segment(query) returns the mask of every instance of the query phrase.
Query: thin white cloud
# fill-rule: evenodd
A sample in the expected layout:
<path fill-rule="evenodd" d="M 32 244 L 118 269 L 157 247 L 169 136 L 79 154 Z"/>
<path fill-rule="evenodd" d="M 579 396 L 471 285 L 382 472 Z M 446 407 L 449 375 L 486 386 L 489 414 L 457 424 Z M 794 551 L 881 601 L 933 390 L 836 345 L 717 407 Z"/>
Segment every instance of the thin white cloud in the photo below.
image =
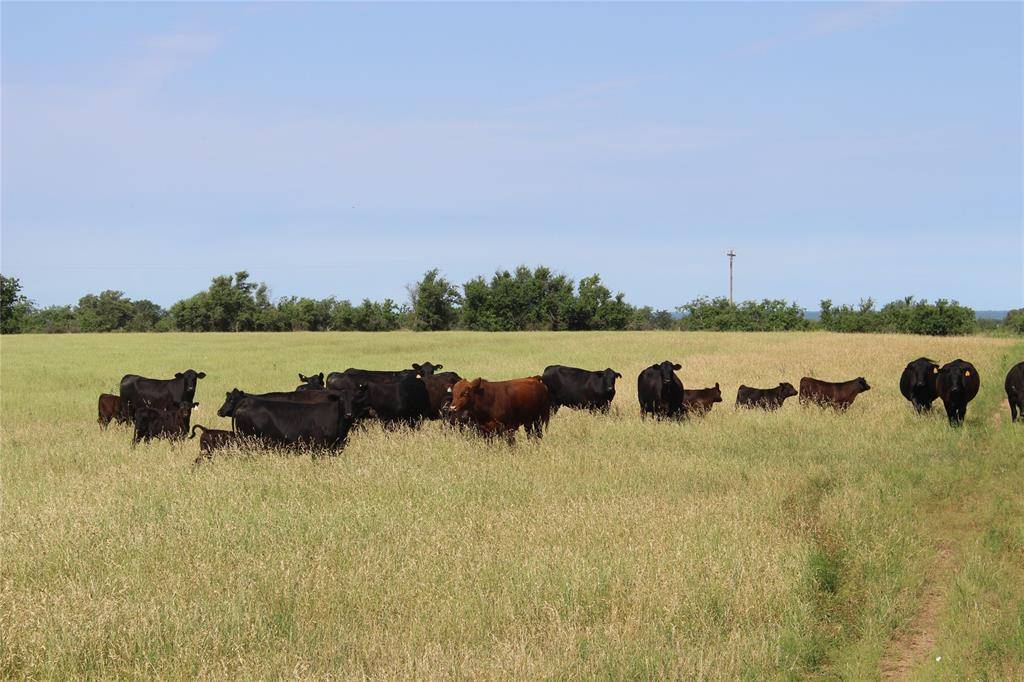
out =
<path fill-rule="evenodd" d="M 901 10 L 904 3 L 898 1 L 859 3 L 819 12 L 811 16 L 800 25 L 789 31 L 765 37 L 738 47 L 728 52 L 727 57 L 743 57 L 763 54 L 788 45 L 864 28 L 883 22 Z"/>
<path fill-rule="evenodd" d="M 192 56 L 204 56 L 214 51 L 220 44 L 221 40 L 218 35 L 206 32 L 172 32 L 150 36 L 144 39 L 143 43 L 145 47 L 154 52 L 165 54 Z"/>

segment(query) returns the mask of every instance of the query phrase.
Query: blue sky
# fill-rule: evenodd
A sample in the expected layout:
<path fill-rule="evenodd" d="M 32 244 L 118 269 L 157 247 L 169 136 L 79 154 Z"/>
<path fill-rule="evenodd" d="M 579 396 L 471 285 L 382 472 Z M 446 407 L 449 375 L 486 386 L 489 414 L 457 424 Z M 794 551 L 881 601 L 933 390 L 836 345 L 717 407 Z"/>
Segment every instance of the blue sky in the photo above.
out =
<path fill-rule="evenodd" d="M 166 304 L 206 287 L 211 276 L 246 268 L 275 294 L 406 299 L 404 286 L 435 266 L 456 282 L 519 264 L 544 264 L 577 278 L 595 272 L 634 303 L 671 308 L 697 296 L 727 294 L 727 248 L 737 249 L 736 292 L 739 298 L 785 298 L 816 310 L 821 297 L 851 303 L 866 295 L 884 301 L 907 295 L 954 298 L 981 309 L 1024 305 L 1022 163 L 1022 9 L 1020 3 L 759 4 L 13 4 L 2 4 L 2 271 L 20 277 L 30 297 L 42 304 L 75 302 L 81 295 L 110 287 Z"/>

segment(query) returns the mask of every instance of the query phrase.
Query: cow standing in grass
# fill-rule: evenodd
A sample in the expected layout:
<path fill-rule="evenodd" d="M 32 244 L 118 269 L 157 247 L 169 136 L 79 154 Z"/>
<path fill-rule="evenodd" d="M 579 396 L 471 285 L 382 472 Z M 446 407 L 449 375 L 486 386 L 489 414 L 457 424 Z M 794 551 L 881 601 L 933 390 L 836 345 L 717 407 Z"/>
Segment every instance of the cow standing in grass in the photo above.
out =
<path fill-rule="evenodd" d="M 860 393 L 867 391 L 871 388 L 863 377 L 843 382 L 829 382 L 803 376 L 800 383 L 799 400 L 804 405 L 813 404 L 822 407 L 830 407 L 841 412 L 849 408 Z"/>
<path fill-rule="evenodd" d="M 972 363 L 958 359 L 943 366 L 937 374 L 937 385 L 939 397 L 942 399 L 950 426 L 961 426 L 965 418 L 968 403 L 975 398 L 980 388 L 980 376 Z"/>
<path fill-rule="evenodd" d="M 764 389 L 754 388 L 742 385 L 738 389 L 736 401 L 736 407 L 757 408 L 772 411 L 779 409 L 787 398 L 798 395 L 797 391 L 791 383 L 781 382 L 777 387 L 770 389 Z"/>
<path fill-rule="evenodd" d="M 516 431 L 522 426 L 529 437 L 542 438 L 543 428 L 548 424 L 551 408 L 548 390 L 539 376 L 526 378 L 491 382 L 478 377 L 472 381 L 461 380 L 452 387 L 451 411 L 457 421 L 474 426 L 485 437 L 505 436 L 510 445 L 514 443 Z"/>
<path fill-rule="evenodd" d="M 1024 424 L 1024 362 L 1020 362 L 1009 370 L 1005 380 L 1004 385 L 1011 414 L 1011 422 L 1015 422 L 1019 419 Z"/>
<path fill-rule="evenodd" d="M 638 377 L 638 397 L 642 417 L 651 416 L 657 418 L 678 418 L 683 416 L 684 412 L 683 404 L 684 394 L 683 383 L 673 371 L 681 369 L 681 365 L 666 360 L 658 364 L 653 365 L 643 370 Z"/>
<path fill-rule="evenodd" d="M 932 403 L 938 398 L 937 379 L 939 364 L 927 358 L 922 357 L 908 364 L 902 373 L 899 384 L 901 393 L 913 405 L 916 412 L 921 413 L 931 411 Z"/>

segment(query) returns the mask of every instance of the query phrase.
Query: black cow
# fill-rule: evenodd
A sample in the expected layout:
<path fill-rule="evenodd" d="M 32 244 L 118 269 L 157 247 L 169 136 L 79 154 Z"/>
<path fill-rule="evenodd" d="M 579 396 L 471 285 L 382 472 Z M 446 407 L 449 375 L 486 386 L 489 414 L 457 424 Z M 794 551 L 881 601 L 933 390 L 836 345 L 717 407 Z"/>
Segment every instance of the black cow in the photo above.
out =
<path fill-rule="evenodd" d="M 976 369 L 972 363 L 959 359 L 942 366 L 937 375 L 937 385 L 938 393 L 944 404 L 950 426 L 960 426 L 964 420 L 968 403 L 977 395 L 980 387 L 980 378 Z"/>
<path fill-rule="evenodd" d="M 1020 362 L 1010 369 L 1006 377 L 1004 385 L 1011 413 L 1011 422 L 1016 422 L 1019 416 L 1021 422 L 1024 422 L 1024 362 Z"/>
<path fill-rule="evenodd" d="M 151 379 L 136 375 L 125 375 L 120 382 L 120 397 L 125 403 L 124 409 L 129 418 L 134 418 L 135 409 L 146 403 L 157 404 L 161 403 L 176 405 L 186 401 L 190 403 L 194 400 L 198 380 L 206 377 L 205 373 L 189 369 L 184 372 L 176 373 L 174 379 Z"/>
<path fill-rule="evenodd" d="M 296 391 L 321 390 L 325 388 L 324 377 L 324 372 L 310 376 L 306 376 L 301 373 L 298 374 L 299 378 L 302 383 L 295 389 Z"/>
<path fill-rule="evenodd" d="M 653 365 L 643 370 L 638 377 L 638 397 L 642 417 L 651 416 L 658 418 L 666 417 L 675 418 L 683 417 L 684 411 L 683 404 L 684 392 L 683 383 L 673 371 L 681 369 L 681 365 L 666 360 L 659 364 Z"/>
<path fill-rule="evenodd" d="M 167 438 L 172 440 L 183 439 L 188 433 L 192 409 L 200 404 L 189 401 L 182 401 L 176 405 L 163 403 L 156 404 L 147 403 L 136 408 L 133 419 L 134 428 L 133 441 L 133 446 L 142 440 L 147 442 L 154 438 Z"/>
<path fill-rule="evenodd" d="M 782 382 L 777 387 L 770 389 L 763 389 L 748 387 L 744 385 L 740 386 L 737 393 L 736 406 L 741 407 L 759 408 L 771 411 L 779 409 L 787 398 L 799 395 L 792 383 Z"/>
<path fill-rule="evenodd" d="M 357 403 L 365 404 L 380 421 L 389 426 L 404 424 L 414 428 L 432 413 L 430 398 L 426 385 L 421 379 L 411 377 L 389 382 L 366 381 L 361 378 L 349 375 L 344 375 L 330 387 L 334 391 L 346 392 L 351 391 Z"/>
<path fill-rule="evenodd" d="M 906 366 L 900 378 L 900 390 L 903 396 L 913 404 L 915 410 L 919 413 L 931 411 L 932 402 L 938 398 L 938 393 L 936 380 L 939 369 L 938 363 L 927 358 L 922 357 L 913 361 Z"/>
<path fill-rule="evenodd" d="M 451 387 L 455 385 L 461 378 L 456 372 L 443 372 L 438 374 L 426 375 L 421 378 L 427 389 L 431 411 L 427 415 L 428 419 L 435 420 L 444 418 L 448 413 L 452 397 Z"/>
<path fill-rule="evenodd" d="M 233 408 L 233 417 L 236 433 L 258 439 L 269 445 L 281 445 L 289 447 L 303 447 L 336 451 L 344 447 L 352 422 L 343 415 L 342 402 L 333 393 L 327 401 L 315 403 L 303 403 L 246 396 Z"/>
<path fill-rule="evenodd" d="M 327 378 L 327 388 L 333 388 L 340 383 L 345 376 L 368 382 L 394 382 L 404 380 L 411 377 L 416 378 L 433 375 L 435 371 L 440 369 L 444 366 L 440 364 L 434 364 L 428 361 L 421 364 L 413 363 L 410 369 L 393 371 L 389 370 L 367 370 L 355 368 L 349 368 L 342 372 L 331 372 Z"/>
<path fill-rule="evenodd" d="M 237 407 L 244 399 L 249 397 L 301 404 L 320 404 L 337 400 L 341 402 L 345 418 L 353 421 L 366 415 L 367 409 L 366 391 L 348 387 L 338 390 L 279 392 L 273 392 L 258 394 L 250 394 L 235 388 L 226 393 L 226 400 L 218 410 L 218 416 L 225 417 L 233 417 Z"/>
<path fill-rule="evenodd" d="M 593 371 L 559 365 L 552 365 L 545 368 L 542 379 L 549 392 L 552 411 L 556 412 L 560 406 L 596 411 L 607 412 L 615 395 L 615 380 L 622 375 L 610 368 Z"/>

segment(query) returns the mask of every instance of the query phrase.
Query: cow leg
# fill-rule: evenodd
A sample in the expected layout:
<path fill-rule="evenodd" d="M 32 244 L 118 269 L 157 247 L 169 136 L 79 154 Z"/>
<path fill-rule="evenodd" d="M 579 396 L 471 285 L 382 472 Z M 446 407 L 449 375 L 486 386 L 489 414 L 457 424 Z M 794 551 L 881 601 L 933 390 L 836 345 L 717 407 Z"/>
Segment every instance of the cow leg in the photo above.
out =
<path fill-rule="evenodd" d="M 945 407 L 949 424 L 949 425 L 954 427 L 959 426 L 958 414 L 958 410 L 954 405 L 950 404 L 946 404 Z"/>

